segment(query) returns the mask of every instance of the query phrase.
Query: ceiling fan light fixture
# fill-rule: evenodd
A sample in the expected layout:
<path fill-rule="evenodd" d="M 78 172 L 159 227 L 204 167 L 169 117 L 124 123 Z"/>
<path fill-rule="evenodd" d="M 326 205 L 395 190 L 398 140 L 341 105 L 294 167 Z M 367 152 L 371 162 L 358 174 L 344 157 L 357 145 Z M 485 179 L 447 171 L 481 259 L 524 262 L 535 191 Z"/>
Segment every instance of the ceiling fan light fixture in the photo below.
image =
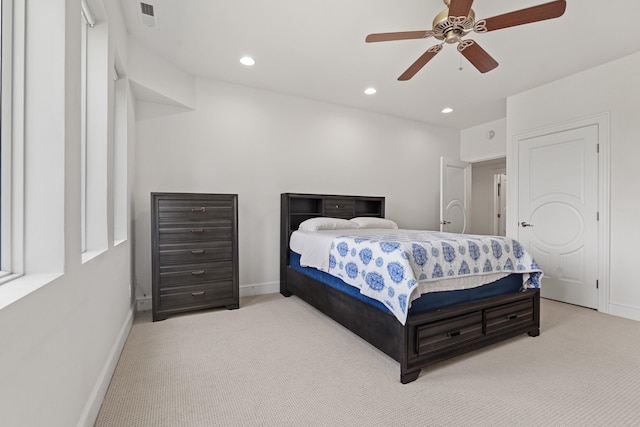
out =
<path fill-rule="evenodd" d="M 453 108 L 449 107 L 446 107 L 440 111 L 444 114 L 448 114 L 453 112 Z"/>
<path fill-rule="evenodd" d="M 372 95 L 376 93 L 378 91 L 374 88 L 372 87 L 368 87 L 370 88 L 365 89 L 364 93 L 368 95 Z"/>

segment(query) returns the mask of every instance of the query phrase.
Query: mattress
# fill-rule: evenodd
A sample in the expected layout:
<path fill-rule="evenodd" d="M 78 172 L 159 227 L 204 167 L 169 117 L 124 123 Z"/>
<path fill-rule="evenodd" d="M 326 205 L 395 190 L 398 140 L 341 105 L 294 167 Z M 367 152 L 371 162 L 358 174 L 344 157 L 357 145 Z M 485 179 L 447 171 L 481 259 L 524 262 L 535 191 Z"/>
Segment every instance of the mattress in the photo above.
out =
<path fill-rule="evenodd" d="M 517 241 L 506 237 L 469 235 L 416 230 L 358 229 L 308 232 L 295 231 L 291 237 L 290 246 L 293 251 L 300 254 L 300 266 L 311 267 L 334 276 L 354 287 L 361 293 L 383 304 L 404 324 L 409 310 L 415 300 L 428 293 L 471 289 L 494 282 L 513 273 L 520 273 L 522 289 L 538 287 L 542 272 L 532 258 Z"/>
<path fill-rule="evenodd" d="M 485 285 L 468 289 L 433 292 L 422 295 L 413 301 L 409 310 L 409 315 L 417 314 L 458 304 L 470 302 L 501 295 L 517 292 L 522 289 L 522 274 L 515 273 Z M 304 267 L 300 265 L 300 254 L 290 250 L 290 262 L 289 267 L 324 284 L 347 294 L 380 310 L 391 314 L 390 310 L 382 303 L 365 295 L 361 294 L 358 288 L 347 284 L 335 276 L 312 267 Z"/>

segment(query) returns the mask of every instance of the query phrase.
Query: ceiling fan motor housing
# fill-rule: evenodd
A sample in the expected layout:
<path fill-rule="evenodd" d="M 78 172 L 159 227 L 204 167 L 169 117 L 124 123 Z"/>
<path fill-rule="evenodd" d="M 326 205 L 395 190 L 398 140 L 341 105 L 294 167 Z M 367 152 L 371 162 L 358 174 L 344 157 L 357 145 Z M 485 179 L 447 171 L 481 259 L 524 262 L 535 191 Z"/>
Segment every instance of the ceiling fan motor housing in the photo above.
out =
<path fill-rule="evenodd" d="M 475 13 L 472 9 L 467 16 L 459 17 L 449 17 L 449 9 L 446 9 L 438 14 L 433 21 L 432 28 L 436 39 L 445 41 L 447 43 L 454 43 L 459 42 L 461 37 L 473 30 L 475 21 Z"/>

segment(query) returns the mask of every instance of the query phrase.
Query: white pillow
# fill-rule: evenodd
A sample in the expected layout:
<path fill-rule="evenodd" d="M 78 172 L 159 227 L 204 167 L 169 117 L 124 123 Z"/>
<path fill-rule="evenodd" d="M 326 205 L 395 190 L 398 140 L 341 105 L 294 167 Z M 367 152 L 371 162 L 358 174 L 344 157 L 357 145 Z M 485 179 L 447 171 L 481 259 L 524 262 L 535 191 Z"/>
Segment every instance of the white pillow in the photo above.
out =
<path fill-rule="evenodd" d="M 316 217 L 303 221 L 298 228 L 301 231 L 310 231 L 331 230 L 354 229 L 358 228 L 357 224 L 349 220 L 337 218 L 327 217 Z"/>
<path fill-rule="evenodd" d="M 358 228 L 365 229 L 398 229 L 398 225 L 393 221 L 388 219 L 375 217 L 357 217 L 350 220 L 358 225 Z"/>

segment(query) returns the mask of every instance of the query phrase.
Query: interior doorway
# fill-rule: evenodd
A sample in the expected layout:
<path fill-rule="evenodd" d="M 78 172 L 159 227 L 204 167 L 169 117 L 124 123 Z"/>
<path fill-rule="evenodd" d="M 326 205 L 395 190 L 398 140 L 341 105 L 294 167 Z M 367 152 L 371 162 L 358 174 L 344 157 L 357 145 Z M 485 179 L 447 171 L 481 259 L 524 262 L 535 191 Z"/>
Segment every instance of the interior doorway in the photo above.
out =
<path fill-rule="evenodd" d="M 507 218 L 506 205 L 507 183 L 507 175 L 503 173 L 494 174 L 494 182 L 493 186 L 494 194 L 493 198 L 494 202 L 493 205 L 494 209 L 492 214 L 494 223 L 493 230 L 493 234 L 500 236 L 506 236 L 506 222 Z"/>
<path fill-rule="evenodd" d="M 506 167 L 506 158 L 498 158 L 472 164 L 472 188 L 470 222 L 469 233 L 485 235 L 506 235 L 506 217 L 507 195 L 506 186 L 507 182 Z"/>

